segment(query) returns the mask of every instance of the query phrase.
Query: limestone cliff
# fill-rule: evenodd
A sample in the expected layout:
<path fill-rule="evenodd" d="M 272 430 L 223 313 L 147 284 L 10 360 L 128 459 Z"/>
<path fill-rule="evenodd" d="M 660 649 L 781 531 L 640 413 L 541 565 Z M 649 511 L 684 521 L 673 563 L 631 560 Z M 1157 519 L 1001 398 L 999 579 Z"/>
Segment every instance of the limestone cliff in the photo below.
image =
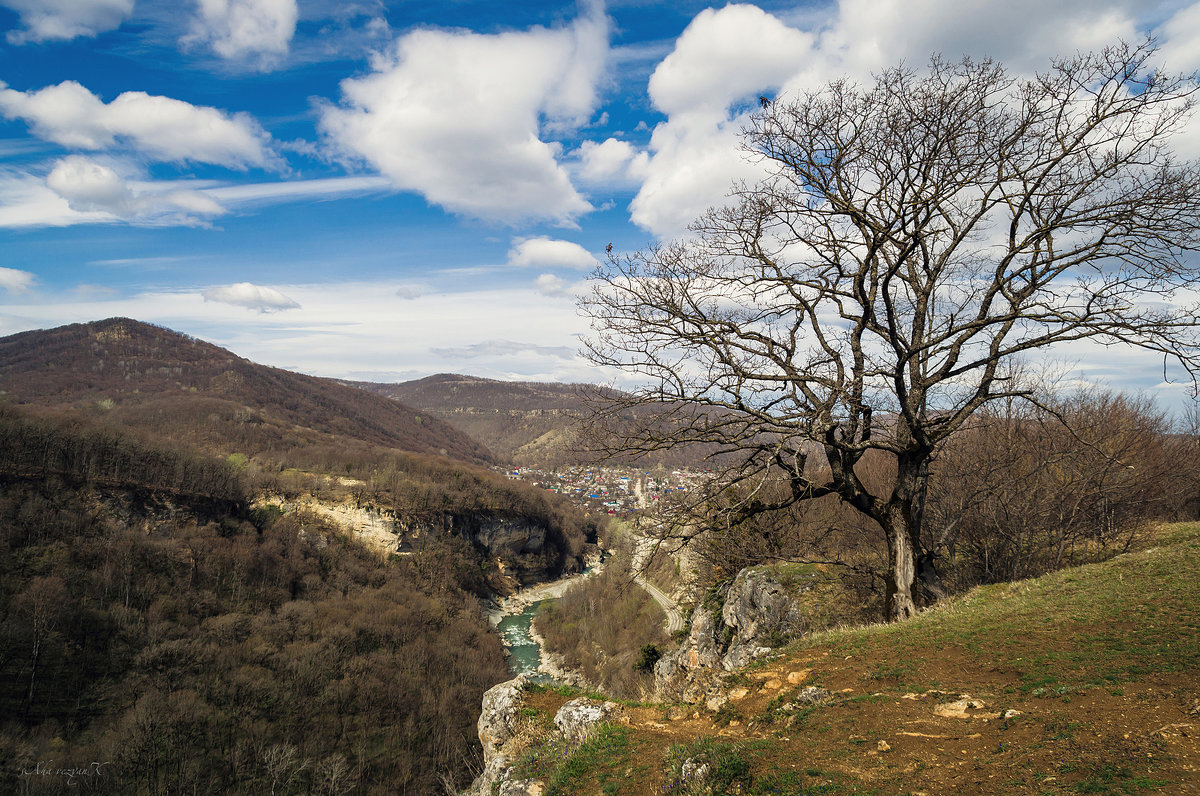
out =
<path fill-rule="evenodd" d="M 660 697 L 694 703 L 705 701 L 715 692 L 713 687 L 718 674 L 739 668 L 805 632 L 807 628 L 805 612 L 771 570 L 762 568 L 748 568 L 740 571 L 726 592 L 701 602 L 693 611 L 685 638 L 679 648 L 663 656 L 655 666 L 656 689 Z"/>
<path fill-rule="evenodd" d="M 271 505 L 285 512 L 308 511 L 333 521 L 376 552 L 406 554 L 418 551 L 431 540 L 443 536 L 457 536 L 471 543 L 485 559 L 496 566 L 493 587 L 498 593 L 509 593 L 521 586 L 549 580 L 560 575 L 582 571 L 584 563 L 581 555 L 574 553 L 561 534 L 541 521 L 512 514 L 485 511 L 430 513 L 419 516 L 403 516 L 386 509 L 359 505 L 350 501 L 338 502 L 320 499 L 310 495 L 287 501 L 261 501 L 258 506 Z"/>

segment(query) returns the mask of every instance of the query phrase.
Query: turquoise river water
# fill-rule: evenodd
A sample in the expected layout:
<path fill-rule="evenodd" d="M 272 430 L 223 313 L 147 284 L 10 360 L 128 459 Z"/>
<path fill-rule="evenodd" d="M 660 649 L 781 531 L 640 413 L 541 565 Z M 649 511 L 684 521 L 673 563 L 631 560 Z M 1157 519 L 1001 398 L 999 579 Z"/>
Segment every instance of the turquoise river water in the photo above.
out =
<path fill-rule="evenodd" d="M 513 676 L 524 674 L 536 675 L 541 659 L 541 651 L 539 646 L 530 635 L 530 625 L 540 605 L 545 601 L 532 604 L 519 614 L 507 615 L 502 618 L 497 626 L 497 630 L 509 655 L 509 667 Z M 540 679 L 539 675 L 533 679 Z"/>

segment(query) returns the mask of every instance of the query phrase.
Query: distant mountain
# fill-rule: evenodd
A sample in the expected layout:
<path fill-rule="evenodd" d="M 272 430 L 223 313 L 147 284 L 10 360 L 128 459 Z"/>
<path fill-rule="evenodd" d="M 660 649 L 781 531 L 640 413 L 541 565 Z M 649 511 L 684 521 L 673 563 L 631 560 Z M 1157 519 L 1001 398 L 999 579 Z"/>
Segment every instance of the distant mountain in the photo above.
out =
<path fill-rule="evenodd" d="M 438 374 L 422 379 L 396 384 L 346 382 L 364 390 L 378 394 L 439 417 L 485 445 L 498 456 L 518 464 L 543 465 L 578 463 L 581 457 L 575 424 L 585 411 L 584 395 L 597 389 L 589 385 L 502 381 L 456 374 Z"/>
<path fill-rule="evenodd" d="M 304 446 L 345 444 L 345 440 L 421 453 L 441 454 L 473 463 L 493 463 L 497 458 L 483 445 L 428 412 L 418 412 L 401 403 L 352 388 L 338 382 L 256 364 L 219 347 L 170 330 L 126 318 L 113 319 L 21 333 L 0 339 L 0 389 L 11 402 L 51 408 L 68 408 L 105 416 L 108 421 L 135 427 L 155 429 L 201 448 L 243 452 L 249 455 Z"/>
<path fill-rule="evenodd" d="M 439 374 L 418 380 L 394 384 L 363 382 L 344 383 L 385 396 L 441 418 L 485 445 L 499 456 L 517 464 L 547 466 L 587 463 L 592 457 L 593 443 L 582 436 L 580 421 L 590 411 L 589 402 L 615 394 L 610 389 L 594 385 L 504 381 L 454 374 Z M 702 466 L 708 464 L 704 456 L 711 448 L 695 445 L 683 449 L 655 452 L 639 460 L 641 465 Z"/>

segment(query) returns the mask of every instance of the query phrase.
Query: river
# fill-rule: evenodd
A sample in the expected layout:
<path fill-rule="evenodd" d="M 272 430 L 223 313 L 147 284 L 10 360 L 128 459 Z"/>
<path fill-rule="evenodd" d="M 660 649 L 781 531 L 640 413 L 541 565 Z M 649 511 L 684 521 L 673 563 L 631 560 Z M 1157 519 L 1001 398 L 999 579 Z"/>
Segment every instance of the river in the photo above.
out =
<path fill-rule="evenodd" d="M 541 649 L 531 634 L 530 627 L 540 605 L 548 601 L 557 599 L 571 586 L 602 571 L 603 563 L 598 562 L 579 574 L 524 589 L 502 600 L 489 616 L 491 622 L 499 634 L 508 656 L 509 667 L 513 676 L 528 674 L 540 681 L 551 681 L 550 676 L 538 672 L 542 664 Z"/>
<path fill-rule="evenodd" d="M 508 656 L 509 669 L 513 676 L 524 674 L 534 675 L 534 679 L 539 680 L 545 679 L 544 675 L 538 675 L 538 670 L 541 663 L 541 650 L 539 644 L 530 636 L 530 628 L 532 620 L 543 601 L 530 604 L 526 609 L 517 614 L 504 615 L 496 626 Z"/>

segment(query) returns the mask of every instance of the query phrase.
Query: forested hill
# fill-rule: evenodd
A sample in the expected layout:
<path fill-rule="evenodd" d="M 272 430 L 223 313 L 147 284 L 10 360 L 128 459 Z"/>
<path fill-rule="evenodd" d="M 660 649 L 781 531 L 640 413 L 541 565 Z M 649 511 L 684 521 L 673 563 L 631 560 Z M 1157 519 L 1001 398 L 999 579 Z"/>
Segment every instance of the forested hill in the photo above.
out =
<path fill-rule="evenodd" d="M 499 456 L 519 464 L 542 466 L 585 463 L 595 445 L 595 440 L 583 438 L 580 421 L 588 415 L 596 401 L 620 395 L 611 389 L 595 385 L 505 381 L 455 374 L 438 374 L 423 379 L 393 384 L 362 382 L 344 382 L 437 416 L 485 445 Z M 644 465 L 662 464 L 666 466 L 706 466 L 711 448 L 698 445 L 654 452 L 639 461 Z"/>
<path fill-rule="evenodd" d="M 185 441 L 199 446 L 253 454 L 293 447 L 298 443 L 323 444 L 348 440 L 414 452 L 439 454 L 474 463 L 492 463 L 497 459 L 485 446 L 429 413 L 418 413 L 403 404 L 329 380 L 256 364 L 214 345 L 163 328 L 125 318 L 113 319 L 21 333 L 0 339 L 0 388 L 8 399 L 17 403 L 104 413 L 109 421 L 134 427 L 171 428 L 184 434 Z"/>
<path fill-rule="evenodd" d="M 530 382 L 510 382 L 458 374 L 437 374 L 422 379 L 396 384 L 354 383 L 359 386 L 415 407 L 438 407 L 448 411 L 486 407 L 497 410 L 523 410 L 532 409 L 577 414 L 582 410 L 584 396 L 597 390 L 592 385 Z"/>
<path fill-rule="evenodd" d="M 507 674 L 500 642 L 486 627 L 476 597 L 487 590 L 479 555 L 461 537 L 439 535 L 411 556 L 383 558 L 354 542 L 344 529 L 315 514 L 250 507 L 245 476 L 232 463 L 66 414 L 54 419 L 0 405 L 0 793 L 210 794 L 435 793 L 470 781 L 469 759 L 478 754 L 475 723 L 483 691 Z"/>

